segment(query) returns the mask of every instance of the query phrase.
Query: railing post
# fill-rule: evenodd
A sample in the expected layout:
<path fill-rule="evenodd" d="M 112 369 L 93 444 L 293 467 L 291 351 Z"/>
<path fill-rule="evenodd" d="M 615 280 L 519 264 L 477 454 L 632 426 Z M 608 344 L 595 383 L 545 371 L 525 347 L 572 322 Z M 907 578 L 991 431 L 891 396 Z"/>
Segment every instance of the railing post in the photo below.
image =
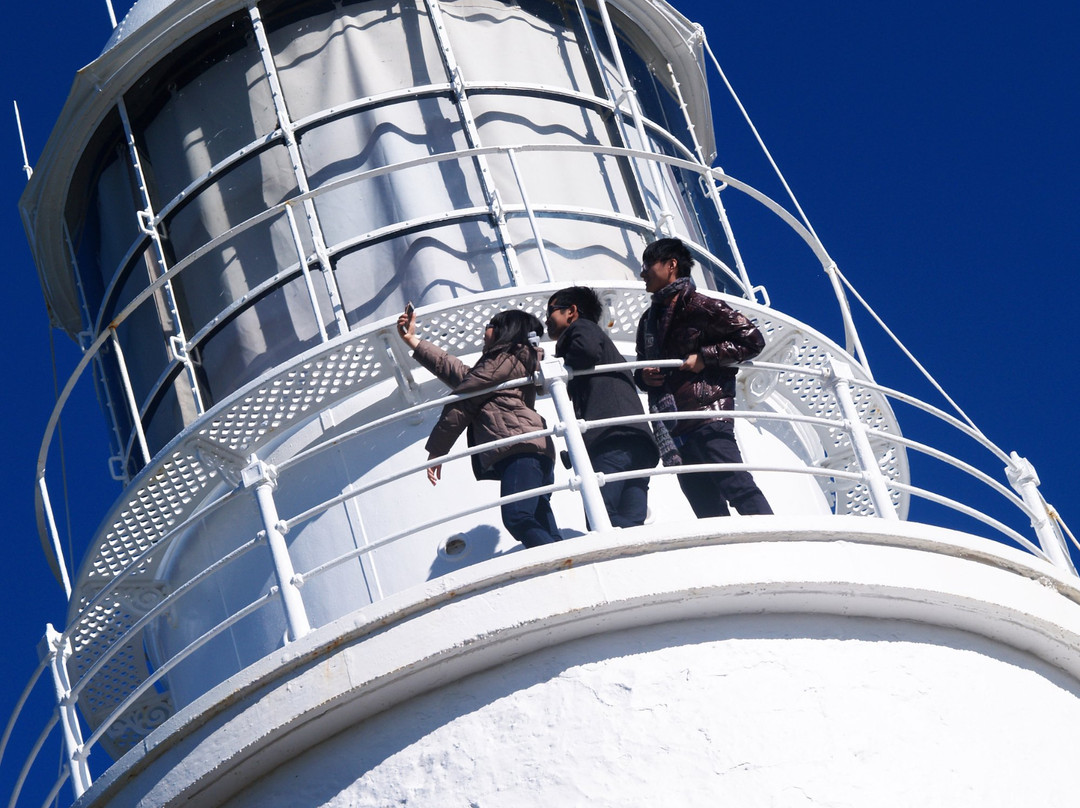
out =
<path fill-rule="evenodd" d="M 86 758 L 81 730 L 75 706 L 71 699 L 71 685 L 66 663 L 71 654 L 70 642 L 50 624 L 47 623 L 45 637 L 41 647 L 42 654 L 47 656 L 56 694 L 58 712 L 72 785 L 76 799 L 80 798 L 91 786 L 92 780 Z"/>
<path fill-rule="evenodd" d="M 545 244 L 540 232 L 536 217 L 527 195 L 524 179 L 519 168 L 513 148 L 508 148 L 506 153 L 518 187 L 519 192 L 537 247 L 538 254 L 545 273 L 546 281 L 551 282 L 553 278 L 547 258 Z"/>
<path fill-rule="evenodd" d="M 112 344 L 115 351 L 123 389 L 125 394 L 140 448 L 144 458 L 144 463 L 148 465 L 151 461 L 151 455 L 141 419 L 141 415 L 135 397 L 124 355 L 118 336 L 115 325 L 110 325 L 109 328 Z M 124 447 L 120 446 L 120 452 L 124 452 Z"/>
<path fill-rule="evenodd" d="M 72 590 L 65 557 L 59 535 L 44 473 L 38 477 L 38 491 L 40 499 L 41 510 L 45 523 L 45 528 L 51 542 L 53 551 L 55 555 L 62 584 L 67 598 L 71 598 Z"/>
<path fill-rule="evenodd" d="M 1031 524 L 1039 540 L 1040 545 L 1054 565 L 1075 574 L 1076 570 L 1070 558 L 1064 538 L 1050 516 L 1047 504 L 1038 490 L 1040 481 L 1032 464 L 1014 451 L 1010 453 L 1010 462 L 1005 471 L 1010 484 L 1021 497 L 1031 512 Z"/>
<path fill-rule="evenodd" d="M 618 38 L 608 11 L 609 0 L 598 0 L 597 6 L 608 43 L 619 76 L 621 97 L 614 99 L 614 113 L 617 118 L 621 117 L 621 102 L 624 97 L 629 105 L 631 118 L 640 142 L 641 151 L 655 152 L 645 128 L 643 113 L 634 87 L 624 62 Z M 658 235 L 674 236 L 673 222 L 674 216 L 670 209 L 667 190 L 658 163 L 650 158 L 647 165 L 650 177 L 655 186 L 653 190 L 659 207 L 658 215 L 659 221 L 653 221 Z M 648 210 L 648 189 L 642 187 L 642 196 Z"/>
<path fill-rule="evenodd" d="M 309 633 L 311 629 L 298 585 L 298 580 L 284 538 L 284 526 L 279 519 L 272 491 L 276 488 L 276 469 L 253 455 L 242 473 L 242 481 L 245 488 L 253 488 L 265 529 L 265 533 L 281 595 L 288 629 L 289 641 L 295 641 Z"/>
<path fill-rule="evenodd" d="M 548 358 L 541 362 L 540 372 L 543 383 L 552 399 L 559 422 L 556 431 L 561 433 L 566 442 L 576 477 L 572 487 L 580 489 L 587 518 L 592 529 L 604 531 L 613 529 L 600 490 L 600 484 L 591 463 L 582 435 L 581 429 L 566 387 L 568 373 L 560 359 Z"/>
<path fill-rule="evenodd" d="M 329 338 L 322 315 L 302 240 L 293 210 L 293 204 L 290 200 L 283 205 L 297 253 L 299 264 L 312 307 L 314 316 L 322 343 L 328 342 Z"/>
<path fill-rule="evenodd" d="M 845 428 L 850 438 L 854 453 L 863 481 L 867 485 L 872 503 L 879 518 L 894 520 L 899 519 L 876 457 L 867 435 L 867 427 L 861 419 L 851 393 L 851 383 L 854 379 L 850 365 L 830 357 L 831 372 L 825 377 L 834 394 L 840 407 Z"/>
<path fill-rule="evenodd" d="M 301 153 L 294 125 L 288 111 L 273 54 L 258 3 L 248 3 L 248 11 L 270 93 L 280 133 L 291 162 L 300 195 L 310 193 L 310 181 Z M 339 334 L 348 333 L 350 329 L 320 219 L 313 199 L 307 197 L 302 203 L 315 252 L 320 264 Z M 301 264 L 305 265 L 305 259 L 301 256 Z"/>

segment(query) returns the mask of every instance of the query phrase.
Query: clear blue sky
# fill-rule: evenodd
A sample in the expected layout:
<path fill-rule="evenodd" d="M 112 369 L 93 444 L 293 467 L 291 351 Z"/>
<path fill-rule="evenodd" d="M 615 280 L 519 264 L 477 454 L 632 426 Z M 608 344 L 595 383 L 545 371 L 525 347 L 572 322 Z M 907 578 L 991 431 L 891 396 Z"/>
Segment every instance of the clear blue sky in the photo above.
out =
<path fill-rule="evenodd" d="M 973 2 L 819 3 L 791 0 L 739 4 L 699 0 L 675 3 L 688 17 L 702 23 L 718 56 L 822 239 L 841 268 L 991 439 L 1030 458 L 1042 477 L 1044 494 L 1079 529 L 1080 505 L 1074 498 L 1080 437 L 1073 420 L 1078 392 L 1074 353 L 1080 246 L 1076 223 L 1080 182 L 1080 4 L 1062 1 L 999 5 Z M 46 313 L 15 205 L 25 183 L 10 100 L 20 103 L 31 163 L 36 159 L 61 108 L 75 70 L 93 59 L 110 33 L 104 1 L 14 3 L 6 12 L 0 115 L 0 236 L 8 259 L 3 369 L 9 426 L 3 488 L 8 555 L 1 596 L 10 646 L 0 662 L 0 717 L 7 715 L 36 660 L 34 648 L 47 621 L 62 624 L 66 608 L 39 550 L 33 510 L 33 471 L 40 439 L 53 398 Z M 839 333 L 826 279 L 805 254 L 750 235 L 744 243 L 755 282 L 767 284 L 774 304 L 834 336 Z M 103 430 L 96 410 L 70 428 L 102 446 L 99 456 L 75 458 L 68 471 L 72 486 L 97 498 L 108 489 Z M 759 163 L 743 163 L 745 136 L 726 129 L 719 134 L 722 167 L 775 193 Z M 870 355 L 879 380 L 904 384 L 910 376 L 892 351 Z M 0 793 L 7 793 L 12 773 L 7 760 L 0 775 Z"/>

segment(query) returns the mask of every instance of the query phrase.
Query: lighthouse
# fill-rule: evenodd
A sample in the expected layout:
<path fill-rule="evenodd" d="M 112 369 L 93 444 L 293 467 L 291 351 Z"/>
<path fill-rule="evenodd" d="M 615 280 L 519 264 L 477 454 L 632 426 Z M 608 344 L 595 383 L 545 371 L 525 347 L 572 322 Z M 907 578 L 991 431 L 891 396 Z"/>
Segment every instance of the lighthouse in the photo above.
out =
<path fill-rule="evenodd" d="M 56 791 L 85 805 L 684 804 L 870 801 L 890 781 L 895 804 L 968 800 L 973 790 L 1061 805 L 1070 793 L 1068 732 L 1080 712 L 1076 575 L 1060 523 L 1025 459 L 1000 451 L 960 416 L 920 402 L 876 379 L 858 329 L 848 280 L 800 215 L 741 179 L 722 152 L 710 109 L 723 84 L 704 32 L 664 2 L 200 2 L 139 0 L 76 83 L 20 205 L 53 322 L 77 340 L 82 357 L 59 399 L 63 411 L 78 383 L 93 385 L 110 440 L 100 464 L 122 487 L 90 534 L 64 537 L 51 458 L 58 416 L 49 419 L 36 482 L 41 541 L 70 607 L 42 639 L 40 681 L 56 698 L 51 747 L 64 756 Z M 573 439 L 584 428 L 564 406 L 565 370 L 547 361 L 537 378 L 540 410 L 570 461 L 550 493 L 566 542 L 524 551 L 500 528 L 496 490 L 471 478 L 467 448 L 450 454 L 441 486 L 427 488 L 423 445 L 447 392 L 411 358 L 393 329 L 398 312 L 412 302 L 422 334 L 468 362 L 481 352 L 483 324 L 507 307 L 541 313 L 551 292 L 576 282 L 598 290 L 608 334 L 631 360 L 636 326 L 649 301 L 636 274 L 642 247 L 667 234 L 693 246 L 697 286 L 746 313 L 766 336 L 766 350 L 741 371 L 734 421 L 745 461 L 774 505 L 775 516 L 694 520 L 669 469 L 653 469 L 650 519 L 637 529 L 586 528 L 600 484 Z M 738 212 L 753 203 L 797 237 L 835 289 L 843 336 L 835 339 L 781 309 L 739 248 Z M 1010 509 L 1008 518 L 963 503 L 950 488 L 930 489 L 916 473 L 929 459 L 991 488 Z M 957 428 L 998 462 L 995 479 L 907 429 L 924 416 Z"/>

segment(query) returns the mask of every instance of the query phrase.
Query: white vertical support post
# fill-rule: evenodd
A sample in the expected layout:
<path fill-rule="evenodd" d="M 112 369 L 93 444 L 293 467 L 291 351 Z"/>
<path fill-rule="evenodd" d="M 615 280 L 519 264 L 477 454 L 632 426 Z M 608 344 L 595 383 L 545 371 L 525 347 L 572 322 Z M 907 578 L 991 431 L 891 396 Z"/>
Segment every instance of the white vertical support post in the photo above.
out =
<path fill-rule="evenodd" d="M 310 184 L 299 148 L 292 120 L 289 114 L 277 70 L 259 8 L 256 2 L 249 2 L 248 10 L 264 70 L 269 85 L 276 116 L 291 163 L 300 194 L 310 193 Z M 344 334 L 350 331 L 341 297 L 332 269 L 332 264 L 313 199 L 307 198 L 303 203 L 316 254 L 321 265 L 339 334 Z"/>
<path fill-rule="evenodd" d="M 424 0 L 432 27 L 441 55 L 469 148 L 480 148 L 482 144 L 465 85 L 466 82 L 447 33 L 439 0 Z M 489 211 L 489 216 L 504 253 L 511 284 L 515 286 L 521 285 L 522 277 L 515 245 L 509 229 L 500 195 L 486 158 L 481 154 L 475 158 L 479 179 Z"/>
<path fill-rule="evenodd" d="M 18 130 L 23 160 L 23 170 L 26 176 L 28 182 L 32 178 L 33 172 L 32 168 L 29 164 L 20 113 L 17 101 L 13 101 L 17 128 Z"/>
<path fill-rule="evenodd" d="M 514 148 L 506 149 L 506 151 L 532 231 L 542 265 L 548 282 L 554 281 L 548 262 L 546 250 L 534 212 L 528 198 L 525 185 L 517 161 Z"/>
<path fill-rule="evenodd" d="M 206 411 L 196 370 L 188 355 L 188 343 L 171 278 L 160 285 L 160 300 L 168 314 L 168 322 L 161 323 L 166 332 L 167 345 L 174 358 L 184 367 L 187 386 L 185 393 L 190 395 L 190 400 L 178 395 L 185 424 L 189 424 Z M 156 215 L 135 135 L 125 103 L 122 97 L 116 104 L 126 138 L 131 165 L 139 192 L 143 208 L 135 212 L 139 229 L 151 240 L 158 271 L 148 266 L 149 279 L 153 282 L 169 270 L 168 262 L 162 236 L 156 221 Z M 183 412 L 189 405 L 191 412 Z"/>
<path fill-rule="evenodd" d="M 568 373 L 560 359 L 549 358 L 542 361 L 540 368 L 541 378 L 551 397 L 559 420 L 559 427 L 566 442 L 576 477 L 573 486 L 580 489 L 587 518 L 592 530 L 609 531 L 612 527 L 600 490 L 600 483 L 594 470 L 584 442 L 580 426 L 567 390 Z"/>
<path fill-rule="evenodd" d="M 78 292 L 86 330 L 77 335 L 80 348 L 84 353 L 94 340 L 94 318 L 88 303 L 78 258 L 66 220 L 62 225 L 64 242 L 70 261 Z M 104 400 L 104 407 L 110 419 L 116 443 L 116 461 L 122 460 L 124 445 L 117 404 L 114 400 L 109 385 L 100 385 L 100 394 Z M 119 475 L 115 472 L 111 472 L 114 479 L 121 479 L 124 483 L 128 482 L 127 466 L 120 463 L 121 471 Z M 106 376 L 100 353 L 93 359 L 102 377 Z"/>
<path fill-rule="evenodd" d="M 92 781 L 86 759 L 82 735 L 75 706 L 71 699 L 71 684 L 66 665 L 71 653 L 70 643 L 61 633 L 57 632 L 51 624 L 47 624 L 43 647 L 39 646 L 47 658 L 57 698 L 57 705 L 67 761 L 71 775 L 71 780 L 76 799 L 82 796 L 92 785 Z"/>
<path fill-rule="evenodd" d="M 302 239 L 293 210 L 293 203 L 290 201 L 285 203 L 284 207 L 296 249 L 301 270 L 309 296 L 322 343 L 326 343 L 329 339 L 319 305 L 310 271 L 304 251 Z"/>
<path fill-rule="evenodd" d="M 634 125 L 641 143 L 641 151 L 647 151 L 649 142 L 637 96 L 629 77 L 608 11 L 608 0 L 598 0 L 597 5 L 608 41 L 618 70 L 623 94 L 629 105 Z M 648 165 L 650 175 L 656 186 L 655 191 L 660 209 L 657 235 L 674 236 L 672 224 L 673 216 L 659 166 L 654 160 L 649 160 Z M 616 114 L 619 115 L 620 99 L 616 99 Z"/>
<path fill-rule="evenodd" d="M 116 332 L 115 326 L 110 325 L 110 334 L 117 357 L 118 367 L 120 371 L 122 385 L 131 415 L 138 440 L 146 464 L 150 464 L 151 456 L 141 420 L 141 416 L 135 398 L 122 348 Z"/>
<path fill-rule="evenodd" d="M 1031 513 L 1031 525 L 1035 531 L 1041 547 L 1054 565 L 1075 574 L 1076 570 L 1070 558 L 1064 538 L 1051 517 L 1046 503 L 1038 489 L 1040 481 L 1032 463 L 1012 451 L 1010 455 L 1010 464 L 1004 469 L 1010 484 L 1021 497 Z"/>
<path fill-rule="evenodd" d="M 244 488 L 253 488 L 262 519 L 275 573 L 281 594 L 290 641 L 295 641 L 310 633 L 310 626 L 298 584 L 298 580 L 284 538 L 283 525 L 279 519 L 273 494 L 276 485 L 277 469 L 252 455 L 247 466 L 241 474 Z"/>
<path fill-rule="evenodd" d="M 38 487 L 42 510 L 46 524 L 46 529 L 50 537 L 60 574 L 66 597 L 70 600 L 72 589 L 66 563 L 66 558 L 63 551 L 45 478 L 43 472 L 38 478 Z"/>
<path fill-rule="evenodd" d="M 746 295 L 750 299 L 754 299 L 753 288 L 725 208 L 720 197 L 720 191 L 713 175 L 709 172 L 699 175 L 699 180 L 705 188 L 706 194 L 713 204 L 730 247 L 737 271 Z M 671 83 L 674 90 L 694 147 L 695 153 L 702 166 L 708 169 L 711 162 L 707 159 L 696 133 L 696 128 L 681 90 L 681 85 L 672 66 L 669 62 L 667 66 Z M 700 25 L 687 43 L 692 50 L 697 41 L 703 36 Z"/>
<path fill-rule="evenodd" d="M 851 382 L 855 379 L 850 366 L 830 356 L 831 372 L 828 377 L 828 382 L 840 406 L 845 428 L 850 438 L 854 453 L 863 481 L 867 486 L 877 517 L 889 520 L 899 520 L 888 488 L 867 435 L 867 427 L 860 417 L 851 392 Z"/>
<path fill-rule="evenodd" d="M 605 64 L 601 61 L 599 46 L 583 0 L 576 0 L 576 6 L 582 27 L 585 32 L 589 48 L 597 74 L 604 87 L 606 98 L 612 105 L 612 118 L 622 140 L 614 145 L 630 148 L 631 144 L 627 134 L 627 127 L 623 117 L 619 112 L 619 99 L 609 79 Z M 656 223 L 652 216 L 646 193 L 646 184 L 641 174 L 640 166 L 637 160 L 629 158 L 627 164 L 633 173 L 638 185 L 635 190 L 640 194 L 639 201 L 644 215 L 649 217 L 656 229 Z"/>
<path fill-rule="evenodd" d="M 854 353 L 859 359 L 864 370 L 873 378 L 872 373 L 852 316 L 848 299 L 839 276 L 838 266 L 832 262 L 824 269 L 833 287 L 836 298 L 841 310 L 845 333 L 845 349 L 850 353 Z"/>

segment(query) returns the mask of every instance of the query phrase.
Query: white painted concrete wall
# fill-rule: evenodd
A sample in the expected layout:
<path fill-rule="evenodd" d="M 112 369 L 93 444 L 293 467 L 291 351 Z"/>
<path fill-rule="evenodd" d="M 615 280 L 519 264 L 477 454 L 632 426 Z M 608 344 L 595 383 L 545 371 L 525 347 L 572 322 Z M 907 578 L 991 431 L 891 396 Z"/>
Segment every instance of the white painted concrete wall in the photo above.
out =
<path fill-rule="evenodd" d="M 1071 738 L 1080 722 L 1080 588 L 1038 559 L 987 541 L 918 524 L 851 517 L 800 518 L 732 517 L 686 523 L 683 528 L 622 530 L 493 559 L 374 603 L 255 663 L 181 711 L 95 782 L 82 807 L 247 806 L 683 806 L 1074 806 L 1076 799 Z"/>
<path fill-rule="evenodd" d="M 1074 805 L 1075 732 L 1080 723 L 1080 694 L 1074 681 L 1029 655 L 971 634 L 899 621 L 766 615 L 660 624 L 549 648 L 421 697 L 364 722 L 260 780 L 228 806 L 545 806 L 1001 806 Z"/>

